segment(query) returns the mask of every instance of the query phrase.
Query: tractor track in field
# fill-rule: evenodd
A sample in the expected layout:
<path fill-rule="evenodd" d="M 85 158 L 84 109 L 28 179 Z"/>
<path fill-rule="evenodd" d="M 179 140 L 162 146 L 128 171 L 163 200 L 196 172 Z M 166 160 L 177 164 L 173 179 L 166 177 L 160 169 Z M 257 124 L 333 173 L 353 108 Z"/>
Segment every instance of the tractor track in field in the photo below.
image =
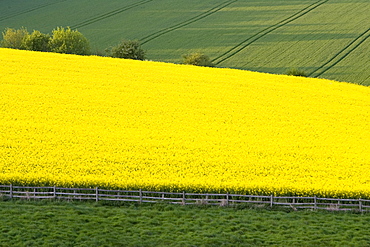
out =
<path fill-rule="evenodd" d="M 285 19 L 260 31 L 246 39 L 241 42 L 235 46 L 211 61 L 216 65 L 218 65 L 228 59 L 235 55 L 256 41 L 272 32 L 277 29 L 305 15 L 310 12 L 329 1 L 330 0 L 319 0 L 302 9 Z"/>
<path fill-rule="evenodd" d="M 314 77 L 316 77 L 315 78 L 320 76 L 333 67 L 341 61 L 357 48 L 370 37 L 370 28 L 369 28 L 364 32 L 362 33 L 348 44 L 344 47 L 330 59 L 312 72 L 307 76 Z"/>
<path fill-rule="evenodd" d="M 143 0 L 138 2 L 137 2 L 118 9 L 105 13 L 89 19 L 77 24 L 70 27 L 71 29 L 75 29 L 79 28 L 92 24 L 110 17 L 114 16 L 123 12 L 139 6 L 153 1 L 154 0 Z"/>
<path fill-rule="evenodd" d="M 41 9 L 42 8 L 46 7 L 59 3 L 67 1 L 68 0 L 61 0 L 59 1 L 40 5 L 24 10 L 9 14 L 10 15 L 0 17 L 0 21 L 3 21 L 20 15 L 24 14 Z"/>
<path fill-rule="evenodd" d="M 228 0 L 200 14 L 182 22 L 176 24 L 167 28 L 162 29 L 144 37 L 139 40 L 142 44 L 148 43 L 150 41 L 165 34 L 170 32 L 188 25 L 207 17 L 217 12 L 233 3 L 237 2 L 239 0 Z"/>

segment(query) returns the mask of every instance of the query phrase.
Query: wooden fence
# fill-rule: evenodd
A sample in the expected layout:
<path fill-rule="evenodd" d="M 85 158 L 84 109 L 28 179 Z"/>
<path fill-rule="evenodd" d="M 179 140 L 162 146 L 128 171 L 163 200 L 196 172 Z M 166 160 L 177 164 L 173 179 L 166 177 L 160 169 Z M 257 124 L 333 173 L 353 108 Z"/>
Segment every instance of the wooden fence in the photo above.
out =
<path fill-rule="evenodd" d="M 127 202 L 149 203 L 164 202 L 174 204 L 189 205 L 193 204 L 204 205 L 208 205 L 229 206 L 241 204 L 246 204 L 253 207 L 270 207 L 277 206 L 290 208 L 294 210 L 304 209 L 319 210 L 342 211 L 349 211 L 366 212 L 370 211 L 370 200 L 360 199 L 321 198 L 316 196 L 310 197 L 286 196 L 275 196 L 271 195 L 267 196 L 233 194 L 201 193 L 190 193 L 182 192 L 178 193 L 170 192 L 159 192 L 139 190 L 111 190 L 96 188 L 77 188 L 45 187 L 17 186 L 9 185 L 0 185 L 0 197 L 13 199 L 14 198 L 29 200 L 32 199 L 49 199 L 72 200 L 116 201 Z"/>

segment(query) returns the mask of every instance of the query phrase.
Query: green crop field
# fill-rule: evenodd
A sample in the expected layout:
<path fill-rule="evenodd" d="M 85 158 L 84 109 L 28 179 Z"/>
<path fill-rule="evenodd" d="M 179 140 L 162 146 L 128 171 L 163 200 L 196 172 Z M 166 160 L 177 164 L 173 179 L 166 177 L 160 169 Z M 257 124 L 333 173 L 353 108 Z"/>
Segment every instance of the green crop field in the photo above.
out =
<path fill-rule="evenodd" d="M 136 39 L 141 41 L 149 60 L 153 60 L 180 63 L 184 54 L 200 50 L 209 56 L 218 67 L 230 67 L 264 72 L 284 74 L 287 69 L 298 68 L 305 70 L 311 77 L 320 77 L 366 85 L 370 85 L 370 62 L 369 49 L 370 23 L 369 18 L 370 4 L 368 0 L 207 0 L 200 1 L 184 0 L 111 0 L 107 1 L 89 0 L 35 0 L 31 1 L 9 0 L 2 0 L 0 11 L 0 29 L 27 27 L 29 31 L 36 29 L 49 34 L 56 26 L 69 26 L 82 32 L 90 41 L 95 52 L 103 50 L 118 43 L 121 39 Z"/>

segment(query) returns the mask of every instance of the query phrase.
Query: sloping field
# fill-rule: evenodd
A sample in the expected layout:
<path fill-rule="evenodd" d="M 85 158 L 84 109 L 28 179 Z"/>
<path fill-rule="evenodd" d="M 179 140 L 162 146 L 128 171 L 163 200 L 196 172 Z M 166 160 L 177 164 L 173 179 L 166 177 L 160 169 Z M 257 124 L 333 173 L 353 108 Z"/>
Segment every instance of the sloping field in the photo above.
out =
<path fill-rule="evenodd" d="M 370 60 L 369 46 L 364 43 L 370 35 L 370 22 L 366 13 L 370 13 L 370 2 L 366 1 L 318 1 L 322 3 L 315 9 L 291 22 L 287 23 L 272 31 L 268 30 L 263 32 L 264 36 L 257 35 L 257 40 L 248 41 L 242 45 L 243 49 L 236 53 L 232 51 L 233 56 L 225 60 L 215 60 L 222 61 L 219 65 L 244 68 L 245 67 L 255 70 L 278 73 L 283 73 L 286 67 L 299 67 L 309 72 L 310 76 L 353 81 L 358 77 L 358 83 L 368 84 L 366 77 L 370 75 L 369 72 L 357 73 L 359 69 L 369 68 Z M 355 51 L 357 55 L 347 58 L 347 63 L 336 66 L 338 62 Z M 350 69 L 344 65 L 349 65 L 350 62 L 354 66 Z"/>
<path fill-rule="evenodd" d="M 203 192 L 221 191 L 284 195 L 288 194 L 357 197 L 370 197 L 370 154 L 367 147 L 370 142 L 370 88 L 351 84 L 319 79 L 283 76 L 229 69 L 207 68 L 162 63 L 69 55 L 0 49 L 0 115 L 0 183 L 72 186 L 166 190 L 175 191 L 182 190 Z"/>
<path fill-rule="evenodd" d="M 36 29 L 47 33 L 57 26 L 69 26 L 76 28 L 88 37 L 95 50 L 101 51 L 110 46 L 116 45 L 123 38 L 140 40 L 147 51 L 148 59 L 153 60 L 179 63 L 183 54 L 195 51 L 201 51 L 209 55 L 218 66 L 238 68 L 257 71 L 282 74 L 289 68 L 298 67 L 304 70 L 313 77 L 319 77 L 370 85 L 369 23 L 370 4 L 369 0 L 284 0 L 280 1 L 268 0 L 208 0 L 200 1 L 178 0 L 128 0 L 124 1 L 114 0 L 105 1 L 91 0 L 68 1 L 64 0 L 54 0 L 20 1 L 2 0 L 0 12 L 0 31 L 7 27 L 18 28 L 25 25 L 29 30 Z"/>

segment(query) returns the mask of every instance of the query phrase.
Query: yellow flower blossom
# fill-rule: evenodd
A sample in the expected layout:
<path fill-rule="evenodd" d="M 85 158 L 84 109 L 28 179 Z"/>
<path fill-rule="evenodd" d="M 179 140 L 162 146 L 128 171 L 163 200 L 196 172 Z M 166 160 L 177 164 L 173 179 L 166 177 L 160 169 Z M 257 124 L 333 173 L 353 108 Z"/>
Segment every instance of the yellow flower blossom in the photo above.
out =
<path fill-rule="evenodd" d="M 274 75 L 230 69 L 210 68 L 142 61 L 0 49 L 0 183 L 93 187 L 179 191 L 218 192 L 287 195 L 314 195 L 346 197 L 370 197 L 370 88 L 351 84 L 319 79 Z"/>

